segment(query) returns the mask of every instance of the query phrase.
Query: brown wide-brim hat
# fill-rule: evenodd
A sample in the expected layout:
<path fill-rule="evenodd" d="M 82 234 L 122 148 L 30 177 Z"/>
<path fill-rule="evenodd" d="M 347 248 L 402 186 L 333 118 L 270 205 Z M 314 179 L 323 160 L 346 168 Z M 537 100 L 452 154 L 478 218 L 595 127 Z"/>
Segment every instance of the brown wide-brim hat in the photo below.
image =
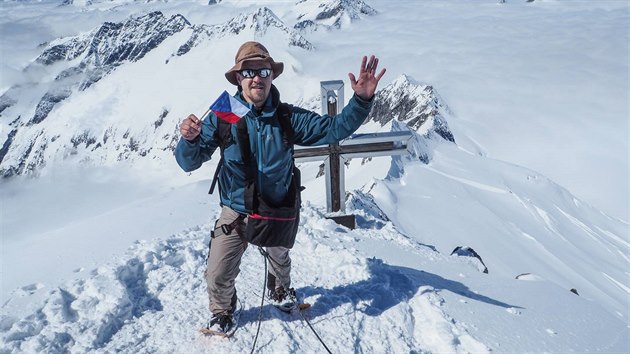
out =
<path fill-rule="evenodd" d="M 269 54 L 268 50 L 260 43 L 252 41 L 248 41 L 241 45 L 235 56 L 235 65 L 228 71 L 225 74 L 226 79 L 231 83 L 238 86 L 238 82 L 236 77 L 236 73 L 245 67 L 257 62 L 262 62 L 269 63 L 273 71 L 273 79 L 277 78 L 283 72 L 284 64 L 281 62 L 275 62 Z"/>

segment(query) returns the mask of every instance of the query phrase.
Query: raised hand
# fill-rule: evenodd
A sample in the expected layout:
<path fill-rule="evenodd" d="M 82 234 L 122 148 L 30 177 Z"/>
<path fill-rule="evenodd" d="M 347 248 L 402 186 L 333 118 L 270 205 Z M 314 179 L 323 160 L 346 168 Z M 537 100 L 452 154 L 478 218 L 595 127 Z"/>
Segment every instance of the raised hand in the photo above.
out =
<path fill-rule="evenodd" d="M 386 71 L 384 67 L 377 76 L 375 75 L 379 60 L 372 54 L 368 62 L 367 56 L 363 56 L 358 79 L 351 73 L 348 74 L 352 88 L 357 96 L 365 100 L 370 100 L 373 96 L 379 81 Z"/>

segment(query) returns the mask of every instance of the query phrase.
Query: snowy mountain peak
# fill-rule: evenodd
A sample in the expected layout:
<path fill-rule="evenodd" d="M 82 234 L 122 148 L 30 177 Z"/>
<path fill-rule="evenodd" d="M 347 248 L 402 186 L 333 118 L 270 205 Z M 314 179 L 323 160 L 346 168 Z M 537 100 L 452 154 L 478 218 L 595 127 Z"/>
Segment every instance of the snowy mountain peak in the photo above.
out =
<path fill-rule="evenodd" d="M 314 46 L 305 38 L 296 31 L 288 27 L 273 11 L 266 7 L 262 7 L 253 12 L 241 14 L 233 18 L 222 24 L 214 25 L 194 25 L 193 32 L 186 43 L 181 46 L 174 55 L 181 56 L 186 54 L 201 43 L 215 39 L 222 38 L 229 36 L 237 36 L 241 35 L 258 40 L 264 36 L 271 35 L 275 38 L 282 39 L 286 42 L 288 46 L 294 46 L 309 50 L 314 49 Z"/>
<path fill-rule="evenodd" d="M 300 47 L 309 50 L 313 49 L 313 45 L 298 33 L 291 29 L 281 20 L 276 15 L 273 11 L 266 7 L 260 7 L 257 11 L 247 14 L 242 14 L 234 18 L 221 27 L 228 29 L 231 33 L 238 34 L 245 31 L 252 31 L 253 38 L 261 38 L 270 31 L 274 30 L 283 33 L 289 40 L 289 45 Z"/>
<path fill-rule="evenodd" d="M 89 33 L 55 40 L 51 43 L 47 47 L 25 71 L 34 71 L 38 69 L 33 66 L 41 65 L 48 66 L 60 62 L 66 62 L 62 70 L 57 73 L 54 80 L 39 101 L 32 117 L 27 124 L 31 125 L 41 123 L 58 103 L 68 98 L 72 93 L 73 89 L 84 90 L 97 82 L 117 67 L 126 62 L 134 62 L 139 60 L 162 43 L 164 40 L 190 26 L 189 22 L 181 15 L 166 17 L 161 12 L 157 11 L 142 16 L 129 18 L 125 21 L 116 23 L 106 22 Z M 16 87 L 11 89 L 6 93 L 7 99 L 14 97 L 19 97 L 21 88 Z"/>
<path fill-rule="evenodd" d="M 266 7 L 260 7 L 257 11 L 247 14 L 242 14 L 236 17 L 227 23 L 235 24 L 235 26 L 243 26 L 253 28 L 256 32 L 260 34 L 264 34 L 269 26 L 277 26 L 283 22 L 277 17 L 273 11 Z"/>
<path fill-rule="evenodd" d="M 136 61 L 140 59 L 148 52 L 156 47 L 165 39 L 191 25 L 183 16 L 178 14 L 167 18 L 160 12 L 153 12 L 146 15 L 131 19 L 123 23 L 116 24 L 106 23 L 100 27 L 91 42 L 88 54 L 95 65 L 117 65 L 125 60 Z"/>
<path fill-rule="evenodd" d="M 391 83 L 376 93 L 375 102 L 367 120 L 377 122 L 382 126 L 393 120 L 403 122 L 412 129 L 423 135 L 431 135 L 433 131 L 448 141 L 455 142 L 453 135 L 449 128 L 445 117 L 451 114 L 450 110 L 432 86 L 419 83 L 406 74 L 402 74 Z"/>
<path fill-rule="evenodd" d="M 330 0 L 326 1 L 310 0 L 302 0 L 297 3 L 296 10 L 299 14 L 297 18 L 299 22 L 293 27 L 297 29 L 317 29 L 319 26 L 327 29 L 339 29 L 347 26 L 353 21 L 359 19 L 364 15 L 373 16 L 378 12 L 361 0 Z"/>

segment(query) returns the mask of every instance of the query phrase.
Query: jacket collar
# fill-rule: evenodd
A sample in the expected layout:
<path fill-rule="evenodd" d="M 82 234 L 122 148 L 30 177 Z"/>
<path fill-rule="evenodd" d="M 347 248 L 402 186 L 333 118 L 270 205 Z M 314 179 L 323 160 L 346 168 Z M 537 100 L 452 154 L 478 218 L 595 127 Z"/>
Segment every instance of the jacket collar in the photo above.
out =
<path fill-rule="evenodd" d="M 253 117 L 261 117 L 259 118 L 273 117 L 278 106 L 280 102 L 280 96 L 279 92 L 276 87 L 272 83 L 270 93 L 266 101 L 264 106 L 260 112 L 253 104 L 246 102 L 242 95 L 242 90 L 239 85 L 237 93 L 233 96 L 245 105 L 251 109 L 249 114 Z"/>

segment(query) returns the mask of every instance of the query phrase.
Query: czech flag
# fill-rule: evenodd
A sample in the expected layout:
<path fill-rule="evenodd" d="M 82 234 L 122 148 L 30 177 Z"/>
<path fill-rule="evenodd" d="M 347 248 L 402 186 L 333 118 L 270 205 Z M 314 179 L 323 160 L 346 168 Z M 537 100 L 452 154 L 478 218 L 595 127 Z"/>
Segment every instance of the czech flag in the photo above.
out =
<path fill-rule="evenodd" d="M 233 124 L 237 122 L 250 111 L 250 108 L 243 104 L 239 101 L 230 95 L 225 90 L 210 107 L 210 110 L 214 113 L 221 119 L 230 123 Z"/>

